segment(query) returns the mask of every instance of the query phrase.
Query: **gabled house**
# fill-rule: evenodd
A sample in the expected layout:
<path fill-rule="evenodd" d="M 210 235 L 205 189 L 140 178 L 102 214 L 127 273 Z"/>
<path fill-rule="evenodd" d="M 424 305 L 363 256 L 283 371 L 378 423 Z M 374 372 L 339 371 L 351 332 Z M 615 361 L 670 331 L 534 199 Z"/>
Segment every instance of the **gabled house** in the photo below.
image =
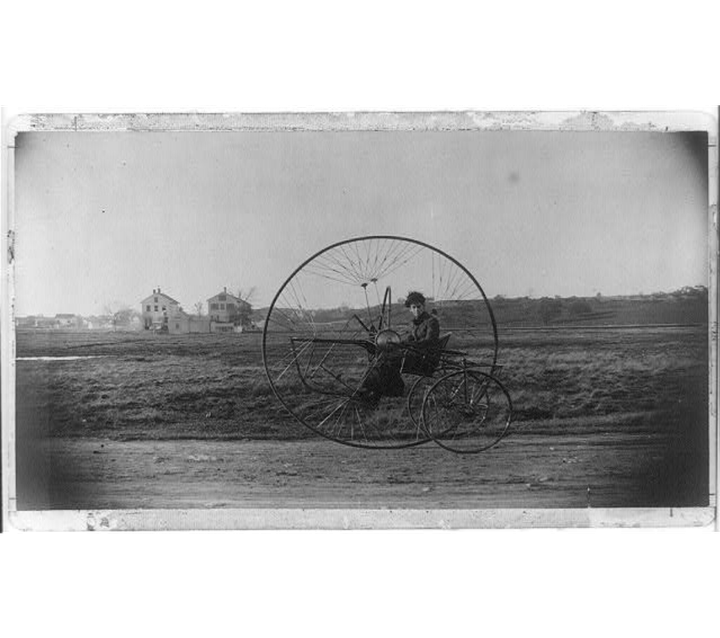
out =
<path fill-rule="evenodd" d="M 207 301 L 208 313 L 211 323 L 211 328 L 213 332 L 227 332 L 240 331 L 249 324 L 251 309 L 251 305 L 246 301 L 227 292 L 227 288 L 225 286 L 223 291 L 208 299 Z"/>
<path fill-rule="evenodd" d="M 153 293 L 141 301 L 141 307 L 143 326 L 146 330 L 158 330 L 172 332 L 179 332 L 179 329 L 174 329 L 183 317 L 187 316 L 182 309 L 179 302 L 165 293 L 159 288 L 153 289 Z"/>
<path fill-rule="evenodd" d="M 147 330 L 154 330 L 176 334 L 196 333 L 209 332 L 211 323 L 209 318 L 192 316 L 184 312 L 179 302 L 165 293 L 158 287 L 151 295 L 142 300 L 141 305 L 143 327 Z"/>

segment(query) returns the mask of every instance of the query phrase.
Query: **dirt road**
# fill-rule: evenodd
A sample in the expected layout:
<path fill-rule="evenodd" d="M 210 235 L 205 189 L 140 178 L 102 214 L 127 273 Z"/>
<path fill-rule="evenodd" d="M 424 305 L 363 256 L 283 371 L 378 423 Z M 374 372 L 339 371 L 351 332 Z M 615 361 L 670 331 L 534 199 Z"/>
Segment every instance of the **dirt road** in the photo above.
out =
<path fill-rule="evenodd" d="M 354 449 L 323 440 L 287 442 L 245 441 L 120 441 L 105 439 L 46 439 L 37 448 L 32 466 L 20 482 L 18 509 L 242 508 L 247 507 L 400 508 L 556 508 L 681 506 L 683 482 L 699 480 L 694 476 L 680 474 L 683 456 L 668 457 L 669 442 L 654 434 L 607 431 L 582 439 L 576 436 L 516 433 L 485 454 L 458 456 L 431 444 L 399 451 Z"/>

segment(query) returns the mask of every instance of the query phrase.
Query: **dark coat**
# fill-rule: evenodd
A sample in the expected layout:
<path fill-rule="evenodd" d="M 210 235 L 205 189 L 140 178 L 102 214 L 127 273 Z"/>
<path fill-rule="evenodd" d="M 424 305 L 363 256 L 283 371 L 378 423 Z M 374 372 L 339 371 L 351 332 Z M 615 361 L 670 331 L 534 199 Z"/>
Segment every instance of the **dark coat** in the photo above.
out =
<path fill-rule="evenodd" d="M 413 320 L 411 333 L 407 336 L 406 341 L 429 346 L 434 345 L 439 340 L 440 332 L 440 325 L 437 317 L 427 312 L 425 312 L 417 318 Z"/>
<path fill-rule="evenodd" d="M 437 317 L 425 312 L 421 316 L 412 321 L 411 333 L 403 337 L 403 342 L 412 344 L 417 347 L 394 349 L 389 349 L 380 353 L 370 368 L 362 385 L 362 391 L 369 396 L 402 396 L 405 386 L 400 372 L 411 374 L 431 375 L 438 363 L 440 355 L 433 347 L 439 342 L 440 326 Z"/>

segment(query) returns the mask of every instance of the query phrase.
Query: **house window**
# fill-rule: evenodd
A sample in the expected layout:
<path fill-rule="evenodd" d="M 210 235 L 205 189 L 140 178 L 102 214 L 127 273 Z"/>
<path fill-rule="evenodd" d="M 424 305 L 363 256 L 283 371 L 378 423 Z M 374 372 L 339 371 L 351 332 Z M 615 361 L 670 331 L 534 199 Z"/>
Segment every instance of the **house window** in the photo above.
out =
<path fill-rule="evenodd" d="M 225 294 L 221 294 L 218 296 L 218 300 L 223 302 L 226 301 L 226 296 Z"/>
<path fill-rule="evenodd" d="M 216 303 L 211 303 L 210 305 L 210 309 L 213 310 L 217 310 L 218 308 L 218 304 Z"/>
<path fill-rule="evenodd" d="M 181 328 L 180 327 L 179 323 L 175 323 L 175 328 L 177 329 Z"/>
<path fill-rule="evenodd" d="M 154 297 L 154 303 L 158 303 L 158 297 Z"/>
<path fill-rule="evenodd" d="M 149 312 L 151 311 L 151 306 L 149 305 L 146 306 L 146 311 Z"/>
<path fill-rule="evenodd" d="M 162 311 L 166 311 L 166 306 L 162 306 Z"/>
<path fill-rule="evenodd" d="M 220 310 L 225 310 L 225 305 L 226 304 L 222 303 L 220 305 Z"/>
<path fill-rule="evenodd" d="M 154 307 L 154 311 L 156 312 L 158 311 L 158 307 L 156 304 Z"/>

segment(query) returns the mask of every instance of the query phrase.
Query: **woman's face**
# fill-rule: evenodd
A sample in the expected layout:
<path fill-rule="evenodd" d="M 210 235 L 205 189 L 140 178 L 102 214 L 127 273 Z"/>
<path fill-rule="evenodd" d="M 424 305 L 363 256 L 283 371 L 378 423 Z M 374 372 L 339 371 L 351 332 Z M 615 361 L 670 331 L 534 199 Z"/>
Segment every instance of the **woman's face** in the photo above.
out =
<path fill-rule="evenodd" d="M 417 319 L 424 311 L 424 304 L 416 303 L 412 303 L 414 304 L 410 304 L 409 308 L 414 318 Z"/>

